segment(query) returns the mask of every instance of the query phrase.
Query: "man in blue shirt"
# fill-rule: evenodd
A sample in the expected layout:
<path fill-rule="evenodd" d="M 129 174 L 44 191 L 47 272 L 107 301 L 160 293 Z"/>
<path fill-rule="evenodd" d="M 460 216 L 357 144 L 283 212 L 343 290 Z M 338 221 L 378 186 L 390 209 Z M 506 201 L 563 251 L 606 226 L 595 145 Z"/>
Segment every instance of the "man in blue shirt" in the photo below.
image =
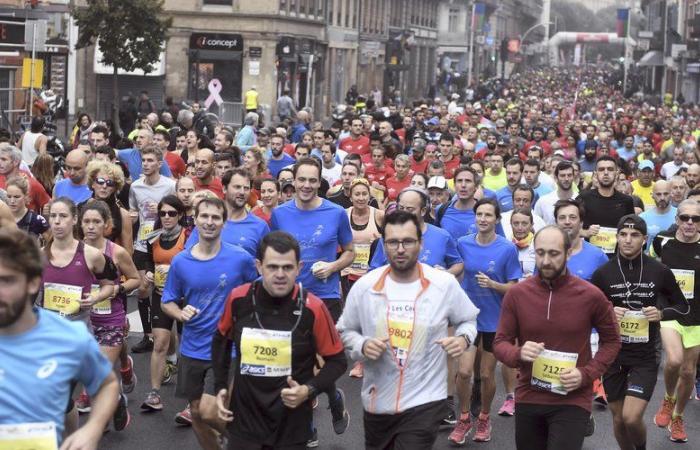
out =
<path fill-rule="evenodd" d="M 134 182 L 140 178 L 142 170 L 142 163 L 140 150 L 151 143 L 153 138 L 153 133 L 147 129 L 141 129 L 138 132 L 132 149 L 119 150 L 117 154 L 117 159 L 127 166 L 131 178 Z M 167 163 L 160 166 L 160 174 L 168 177 L 172 177 L 172 173 Z"/>
<path fill-rule="evenodd" d="M 266 222 L 249 212 L 246 208 L 252 186 L 252 181 L 248 172 L 242 168 L 235 168 L 224 173 L 222 181 L 224 188 L 228 219 L 223 228 L 221 240 L 226 243 L 239 246 L 248 252 L 251 256 L 255 257 L 259 243 L 270 230 Z M 186 248 L 191 248 L 199 239 L 199 229 L 195 228 L 186 243 Z"/>
<path fill-rule="evenodd" d="M 270 139 L 270 151 L 268 151 L 266 155 L 267 159 L 267 164 L 268 170 L 273 177 L 276 178 L 281 170 L 295 162 L 294 158 L 293 158 L 286 153 L 284 151 L 285 138 L 279 135 L 273 135 Z"/>
<path fill-rule="evenodd" d="M 0 298 L 0 347 L 3 353 L 0 362 L 0 434 L 4 448 L 24 448 L 23 442 L 31 437 L 38 448 L 56 448 L 62 445 L 64 429 L 68 436 L 63 444 L 71 448 L 96 448 L 107 424 L 116 408 L 119 395 L 119 385 L 110 363 L 101 353 L 98 344 L 82 322 L 70 322 L 47 310 L 33 307 L 31 299 L 35 297 L 41 285 L 42 265 L 42 254 L 33 238 L 19 230 L 1 229 L 0 234 L 0 278 L 2 282 L 2 294 Z M 88 420 L 76 432 L 77 414 L 74 407 L 69 415 L 70 422 L 66 423 L 66 400 L 70 398 L 74 382 L 80 382 L 91 396 L 92 408 Z"/>
<path fill-rule="evenodd" d="M 423 218 L 428 208 L 429 197 L 425 191 L 416 187 L 408 187 L 401 191 L 397 199 L 397 209 L 409 212 L 417 216 L 421 229 L 423 242 L 419 257 L 419 262 L 447 271 L 456 276 L 462 272 L 464 265 L 462 259 L 458 254 L 455 241 L 447 231 L 425 222 Z M 370 270 L 389 264 L 384 249 L 383 240 L 380 238 L 369 265 Z"/>
<path fill-rule="evenodd" d="M 86 154 L 81 150 L 73 150 L 67 154 L 64 169 L 64 174 L 65 178 L 56 183 L 53 190 L 53 198 L 64 197 L 68 197 L 77 205 L 85 202 L 92 197 L 92 191 L 87 185 L 87 174 L 86 169 L 88 158 Z"/>
<path fill-rule="evenodd" d="M 345 210 L 339 206 L 317 195 L 321 184 L 321 166 L 314 158 L 301 158 L 293 166 L 296 197 L 272 210 L 271 229 L 286 231 L 296 238 L 300 245 L 302 266 L 297 281 L 312 293 L 324 301 L 335 323 L 342 313 L 340 286 L 340 272 L 354 261 L 353 237 L 348 216 Z M 336 434 L 343 434 L 349 423 L 349 416 L 345 408 L 344 393 L 333 385 L 328 392 L 333 424 Z M 342 254 L 337 258 L 339 246 Z"/>
<path fill-rule="evenodd" d="M 507 185 L 495 192 L 502 212 L 506 212 L 513 209 L 513 201 L 512 196 L 516 186 L 520 185 L 524 164 L 519 158 L 512 158 L 506 162 L 505 167 Z"/>
<path fill-rule="evenodd" d="M 652 249 L 652 243 L 656 235 L 660 232 L 666 230 L 675 223 L 676 209 L 671 204 L 671 182 L 663 180 L 658 180 L 654 185 L 652 192 L 652 197 L 655 203 L 655 207 L 644 212 L 639 216 L 647 223 L 647 231 L 648 235 L 646 252 L 650 253 Z"/>
<path fill-rule="evenodd" d="M 589 282 L 593 274 L 598 267 L 608 262 L 608 258 L 602 250 L 584 240 L 580 233 L 582 228 L 585 211 L 583 204 L 580 200 L 572 199 L 560 200 L 555 203 L 554 210 L 554 214 L 557 226 L 561 227 L 569 236 L 572 244 L 571 253 L 567 263 L 568 270 L 573 274 Z"/>
<path fill-rule="evenodd" d="M 192 417 L 192 425 L 201 447 L 206 449 L 218 448 L 216 434 L 210 426 L 202 421 L 200 409 L 201 400 L 204 395 L 214 396 L 213 384 L 205 381 L 208 377 L 213 379 L 211 351 L 212 338 L 224 309 L 226 297 L 233 288 L 255 279 L 257 275 L 253 257 L 239 247 L 221 242 L 221 233 L 226 217 L 226 209 L 223 201 L 217 198 L 207 198 L 200 201 L 195 209 L 195 222 L 199 230 L 199 241 L 191 249 L 182 251 L 173 258 L 162 296 L 162 310 L 171 317 L 183 323 L 177 381 L 176 395 L 189 400 Z M 184 298 L 184 305 L 182 309 L 177 303 Z M 211 404 L 216 400 L 209 398 L 206 403 Z"/>

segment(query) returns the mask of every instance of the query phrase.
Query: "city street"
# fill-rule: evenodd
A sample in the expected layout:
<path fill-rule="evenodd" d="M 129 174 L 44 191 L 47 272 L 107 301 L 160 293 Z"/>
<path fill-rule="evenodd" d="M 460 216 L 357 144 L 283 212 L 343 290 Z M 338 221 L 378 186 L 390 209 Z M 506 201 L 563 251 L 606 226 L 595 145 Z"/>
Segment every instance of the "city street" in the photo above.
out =
<path fill-rule="evenodd" d="M 148 363 L 150 354 L 133 355 L 139 382 L 134 392 L 129 395 L 132 423 L 126 431 L 119 433 L 112 431 L 106 434 L 98 447 L 104 450 L 141 449 L 156 450 L 191 449 L 195 450 L 199 448 L 191 428 L 177 425 L 173 420 L 175 413 L 185 406 L 185 402 L 174 397 L 174 383 L 162 387 L 162 395 L 165 407 L 161 413 L 140 413 L 140 406 L 148 390 Z M 359 393 L 361 381 L 346 376 L 341 377 L 338 385 L 345 390 L 351 417 L 349 429 L 342 435 L 335 435 L 332 430 L 326 396 L 321 396 L 319 406 L 315 412 L 316 424 L 319 434 L 319 449 L 347 450 L 363 448 L 362 408 Z M 492 440 L 488 443 L 475 443 L 470 440 L 465 447 L 485 449 L 514 449 L 514 418 L 496 416 L 492 418 L 493 427 Z M 662 375 L 659 374 L 654 397 L 645 416 L 648 427 L 648 449 L 685 448 L 668 440 L 668 433 L 654 426 L 652 420 L 653 415 L 663 393 Z M 615 444 L 610 413 L 606 410 L 595 408 L 596 433 L 586 440 L 583 449 L 614 449 Z M 691 400 L 686 415 L 686 430 L 691 440 L 700 436 L 700 401 Z M 434 448 L 439 449 L 452 448 L 447 441 L 449 431 L 441 432 Z M 496 410 L 501 405 L 504 395 L 499 376 L 497 395 L 493 405 Z M 141 334 L 132 333 L 130 345 L 139 341 Z M 687 445 L 694 449 L 698 444 L 691 441 Z"/>

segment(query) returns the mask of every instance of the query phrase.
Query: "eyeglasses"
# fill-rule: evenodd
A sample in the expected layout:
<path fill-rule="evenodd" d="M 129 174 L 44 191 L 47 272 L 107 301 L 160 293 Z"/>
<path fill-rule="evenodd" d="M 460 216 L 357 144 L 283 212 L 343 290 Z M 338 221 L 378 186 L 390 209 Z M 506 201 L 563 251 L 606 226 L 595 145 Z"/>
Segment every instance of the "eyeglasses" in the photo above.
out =
<path fill-rule="evenodd" d="M 678 215 L 678 219 L 682 222 L 687 222 L 691 220 L 694 224 L 700 223 L 700 216 L 696 215 L 680 214 L 682 215 Z"/>
<path fill-rule="evenodd" d="M 179 213 L 176 211 L 171 210 L 167 211 L 160 210 L 158 213 L 161 218 L 164 217 L 168 216 L 169 217 L 176 217 Z"/>
<path fill-rule="evenodd" d="M 116 185 L 115 181 L 99 177 L 95 179 L 95 183 L 96 183 L 101 186 L 105 185 L 108 187 L 115 187 Z"/>
<path fill-rule="evenodd" d="M 399 240 L 391 239 L 386 241 L 385 240 L 385 245 L 392 250 L 397 250 L 399 247 L 401 244 L 405 250 L 411 250 L 416 247 L 419 241 L 416 239 L 409 239 Z"/>

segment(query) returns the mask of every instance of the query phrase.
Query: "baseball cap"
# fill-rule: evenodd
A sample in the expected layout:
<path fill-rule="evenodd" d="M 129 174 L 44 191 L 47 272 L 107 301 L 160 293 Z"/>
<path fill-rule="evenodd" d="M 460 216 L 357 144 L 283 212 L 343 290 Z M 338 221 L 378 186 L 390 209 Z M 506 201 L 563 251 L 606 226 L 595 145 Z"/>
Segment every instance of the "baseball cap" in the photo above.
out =
<path fill-rule="evenodd" d="M 502 137 L 498 140 L 497 145 L 500 146 L 506 146 L 510 145 L 510 139 L 507 137 Z"/>
<path fill-rule="evenodd" d="M 622 217 L 619 221 L 617 226 L 617 230 L 619 231 L 624 228 L 632 228 L 639 231 L 644 235 L 647 235 L 647 225 L 645 221 L 639 216 L 635 214 L 629 214 Z"/>
<path fill-rule="evenodd" d="M 638 168 L 640 171 L 646 169 L 654 171 L 654 165 L 652 161 L 648 160 L 644 160 L 639 163 Z"/>
<path fill-rule="evenodd" d="M 428 189 L 433 188 L 446 189 L 447 187 L 447 183 L 445 177 L 441 176 L 434 176 L 430 178 L 430 179 L 427 186 Z"/>
<path fill-rule="evenodd" d="M 292 181 L 286 181 L 281 184 L 281 191 L 284 191 L 286 188 L 291 186 L 291 187 L 295 189 L 294 184 Z"/>

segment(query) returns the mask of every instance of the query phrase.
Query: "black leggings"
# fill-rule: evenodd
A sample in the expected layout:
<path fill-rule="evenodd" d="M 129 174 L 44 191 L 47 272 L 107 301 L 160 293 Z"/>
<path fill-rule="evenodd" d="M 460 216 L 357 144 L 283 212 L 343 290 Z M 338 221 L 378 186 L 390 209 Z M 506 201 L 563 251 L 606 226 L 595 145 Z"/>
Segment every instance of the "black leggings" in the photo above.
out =
<path fill-rule="evenodd" d="M 541 405 L 521 403 L 516 403 L 515 428 L 516 448 L 520 450 L 548 450 L 563 449 L 572 450 L 581 449 L 584 440 L 586 428 L 591 414 L 581 407 L 570 405 Z"/>

